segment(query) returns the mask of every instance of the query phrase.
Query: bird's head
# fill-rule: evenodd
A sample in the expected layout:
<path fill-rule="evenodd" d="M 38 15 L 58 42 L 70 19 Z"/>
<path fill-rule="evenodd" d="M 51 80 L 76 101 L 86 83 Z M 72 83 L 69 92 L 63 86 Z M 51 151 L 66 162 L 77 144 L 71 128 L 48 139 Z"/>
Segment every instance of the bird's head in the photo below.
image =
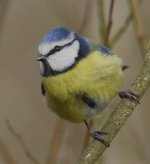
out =
<path fill-rule="evenodd" d="M 89 51 L 89 47 L 88 40 L 74 32 L 69 29 L 61 27 L 62 28 L 57 28 L 47 33 L 42 40 L 39 46 L 38 51 L 37 61 L 39 61 L 41 74 L 42 76 L 46 76 L 55 75 L 66 71 L 72 68 L 79 60 L 80 59 L 87 55 Z"/>

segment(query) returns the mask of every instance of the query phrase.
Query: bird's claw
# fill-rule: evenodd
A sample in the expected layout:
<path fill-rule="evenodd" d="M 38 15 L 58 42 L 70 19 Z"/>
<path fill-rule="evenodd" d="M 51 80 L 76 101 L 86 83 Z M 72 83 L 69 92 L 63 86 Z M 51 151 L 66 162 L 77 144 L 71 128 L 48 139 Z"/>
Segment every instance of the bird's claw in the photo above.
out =
<path fill-rule="evenodd" d="M 99 131 L 91 131 L 90 134 L 92 138 L 99 141 L 105 145 L 107 147 L 109 147 L 109 143 L 101 136 L 104 134 L 109 134 L 107 132 Z"/>
<path fill-rule="evenodd" d="M 138 95 L 135 94 L 131 91 L 121 91 L 120 90 L 119 95 L 122 100 L 122 98 L 126 98 L 130 100 L 131 101 L 133 101 L 139 104 L 140 104 L 139 100 L 138 99 Z"/>

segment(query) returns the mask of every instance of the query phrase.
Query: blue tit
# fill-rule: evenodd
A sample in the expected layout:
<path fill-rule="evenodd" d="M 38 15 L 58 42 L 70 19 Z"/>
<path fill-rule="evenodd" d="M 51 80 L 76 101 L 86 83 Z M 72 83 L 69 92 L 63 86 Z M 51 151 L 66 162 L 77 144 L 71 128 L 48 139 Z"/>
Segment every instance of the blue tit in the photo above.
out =
<path fill-rule="evenodd" d="M 120 97 L 123 98 L 136 99 L 135 95 L 131 92 L 119 92 L 122 81 L 123 74 L 122 70 L 127 67 L 122 66 L 122 60 L 116 55 L 112 53 L 109 49 L 90 40 L 67 28 L 61 27 L 53 30 L 47 33 L 44 37 L 39 45 L 38 52 L 37 60 L 40 66 L 40 72 L 42 77 L 41 90 L 47 105 L 52 111 L 62 118 L 75 123 L 79 123 L 84 122 L 88 129 L 90 134 L 93 138 L 98 140 L 105 144 L 106 143 L 102 136 L 103 132 L 97 131 L 93 132 L 89 126 L 87 120 L 97 115 L 103 111 L 107 106 L 114 96 L 115 96 L 119 93 Z"/>

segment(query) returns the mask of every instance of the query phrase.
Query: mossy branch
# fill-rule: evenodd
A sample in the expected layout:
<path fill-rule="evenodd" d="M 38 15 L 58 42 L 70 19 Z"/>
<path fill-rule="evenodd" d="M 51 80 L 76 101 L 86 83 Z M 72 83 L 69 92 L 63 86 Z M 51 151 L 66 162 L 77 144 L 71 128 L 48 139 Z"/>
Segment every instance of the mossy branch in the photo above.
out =
<path fill-rule="evenodd" d="M 117 106 L 114 110 L 110 117 L 107 121 L 102 129 L 102 131 L 108 132 L 108 135 L 105 136 L 105 140 L 110 144 L 111 142 L 117 134 L 124 124 L 130 115 L 131 115 L 135 108 L 137 104 L 134 102 L 130 101 L 126 99 L 123 99 Z M 148 89 L 150 85 L 150 41 L 149 41 L 144 57 L 144 61 L 143 68 L 140 74 L 134 82 L 131 88 L 132 91 L 139 96 L 139 100 Z M 103 153 L 106 148 L 106 146 L 98 141 L 94 140 L 90 142 L 87 147 L 82 153 L 77 162 L 77 164 L 94 164 Z"/>

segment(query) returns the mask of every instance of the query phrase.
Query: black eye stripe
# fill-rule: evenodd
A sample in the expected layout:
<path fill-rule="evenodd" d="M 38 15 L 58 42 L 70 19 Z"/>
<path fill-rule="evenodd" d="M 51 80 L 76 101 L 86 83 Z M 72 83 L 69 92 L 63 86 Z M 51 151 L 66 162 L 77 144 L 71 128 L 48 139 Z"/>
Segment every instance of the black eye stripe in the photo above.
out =
<path fill-rule="evenodd" d="M 61 46 L 57 45 L 47 54 L 47 57 L 56 53 L 57 52 L 58 52 L 63 49 L 63 48 L 68 46 L 72 44 L 75 40 L 74 38 L 72 41 L 66 44 Z"/>
<path fill-rule="evenodd" d="M 50 54 L 53 54 L 59 51 L 64 47 L 62 46 L 55 46 L 50 52 Z"/>

